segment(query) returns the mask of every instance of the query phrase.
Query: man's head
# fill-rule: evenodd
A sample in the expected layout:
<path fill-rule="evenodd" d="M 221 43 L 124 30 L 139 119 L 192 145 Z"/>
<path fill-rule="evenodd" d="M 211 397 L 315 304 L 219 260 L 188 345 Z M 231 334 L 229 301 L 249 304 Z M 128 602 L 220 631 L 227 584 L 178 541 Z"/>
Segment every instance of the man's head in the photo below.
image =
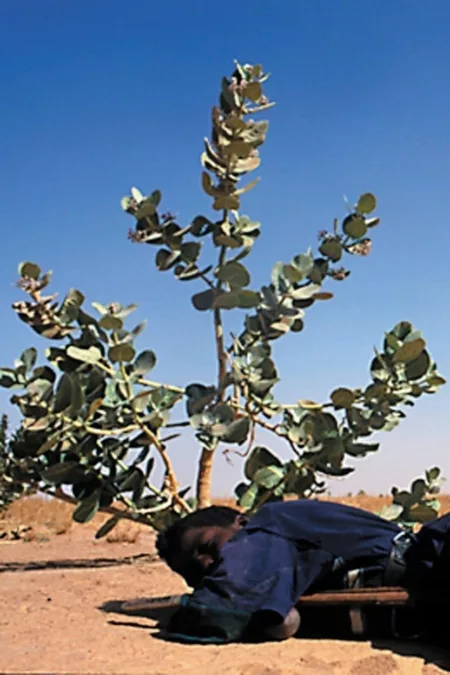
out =
<path fill-rule="evenodd" d="M 246 520 L 237 510 L 228 507 L 218 506 L 212 506 L 195 512 L 177 521 L 165 531 L 158 535 L 156 545 L 159 556 L 166 561 L 170 568 L 182 576 L 191 587 L 198 587 L 205 573 L 209 570 L 220 560 L 220 551 L 223 545 L 245 524 Z"/>

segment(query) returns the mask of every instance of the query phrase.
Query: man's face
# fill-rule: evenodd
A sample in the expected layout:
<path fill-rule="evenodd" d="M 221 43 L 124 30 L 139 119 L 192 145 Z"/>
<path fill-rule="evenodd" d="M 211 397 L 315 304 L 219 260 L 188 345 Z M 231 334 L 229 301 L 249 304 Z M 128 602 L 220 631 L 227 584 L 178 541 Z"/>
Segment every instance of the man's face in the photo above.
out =
<path fill-rule="evenodd" d="M 241 527 L 244 521 L 239 516 L 231 526 L 208 526 L 191 528 L 183 534 L 180 544 L 180 553 L 171 565 L 173 570 L 183 576 L 189 586 L 195 588 L 199 586 L 205 574 L 213 568 L 220 561 L 220 551 L 222 547 Z"/>

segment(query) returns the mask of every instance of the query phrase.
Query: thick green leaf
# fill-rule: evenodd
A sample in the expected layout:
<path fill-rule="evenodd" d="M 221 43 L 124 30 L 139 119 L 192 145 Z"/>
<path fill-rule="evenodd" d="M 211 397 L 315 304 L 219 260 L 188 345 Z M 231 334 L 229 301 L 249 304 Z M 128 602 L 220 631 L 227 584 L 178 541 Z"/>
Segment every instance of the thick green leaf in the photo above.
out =
<path fill-rule="evenodd" d="M 397 338 L 394 333 L 390 332 L 391 333 L 385 333 L 384 345 L 384 349 L 387 353 L 391 354 L 400 349 L 402 345 L 402 341 Z"/>
<path fill-rule="evenodd" d="M 428 352 L 424 350 L 419 357 L 412 361 L 406 362 L 405 370 L 405 374 L 408 380 L 417 380 L 421 378 L 426 375 L 429 369 L 431 364 L 431 360 Z"/>
<path fill-rule="evenodd" d="M 154 352 L 150 350 L 145 350 L 138 355 L 133 365 L 133 371 L 138 374 L 143 375 L 150 371 L 156 366 L 157 358 Z"/>
<path fill-rule="evenodd" d="M 292 287 L 292 284 L 288 277 L 285 273 L 285 264 L 282 262 L 278 262 L 273 265 L 271 275 L 271 279 L 275 293 L 279 296 L 283 295 L 289 291 Z"/>
<path fill-rule="evenodd" d="M 3 368 L 0 371 L 0 386 L 6 388 L 10 388 L 17 384 L 17 377 L 15 372 L 13 369 Z"/>
<path fill-rule="evenodd" d="M 400 517 L 403 512 L 403 506 L 397 504 L 393 504 L 383 508 L 379 514 L 383 518 L 390 521 L 395 521 Z"/>
<path fill-rule="evenodd" d="M 238 303 L 238 307 L 242 309 L 247 309 L 257 307 L 260 303 L 261 299 L 259 293 L 251 290 L 241 290 L 237 292 Z"/>
<path fill-rule="evenodd" d="M 132 303 L 132 304 L 122 307 L 117 311 L 115 312 L 114 316 L 115 316 L 121 319 L 124 319 L 132 313 L 138 308 L 137 304 Z"/>
<path fill-rule="evenodd" d="M 384 398 L 388 393 L 389 389 L 387 384 L 382 383 L 372 384 L 367 386 L 366 390 L 364 392 L 364 397 L 367 402 L 375 401 L 379 401 Z"/>
<path fill-rule="evenodd" d="M 133 201 L 133 199 L 129 196 L 125 196 L 120 200 L 121 208 L 126 212 L 128 211 Z"/>
<path fill-rule="evenodd" d="M 192 222 L 190 230 L 193 235 L 199 237 L 205 236 L 207 234 L 212 230 L 214 226 L 212 222 L 203 216 L 197 216 Z"/>
<path fill-rule="evenodd" d="M 244 471 L 245 477 L 249 480 L 253 480 L 256 473 L 260 468 L 271 465 L 279 467 L 283 466 L 280 460 L 271 452 L 264 447 L 258 446 L 253 448 L 246 462 L 245 461 Z"/>
<path fill-rule="evenodd" d="M 367 227 L 365 221 L 363 217 L 355 214 L 351 214 L 344 219 L 342 226 L 344 233 L 354 239 L 359 239 L 365 235 L 367 231 Z"/>
<path fill-rule="evenodd" d="M 313 296 L 319 292 L 321 287 L 320 284 L 309 283 L 306 285 L 302 286 L 298 289 L 294 290 L 290 293 L 291 297 L 297 300 L 308 300 L 313 298 Z"/>
<path fill-rule="evenodd" d="M 53 387 L 52 383 L 45 379 L 34 379 L 30 383 L 27 388 L 30 393 L 37 396 L 39 400 L 48 400 L 52 397 Z"/>
<path fill-rule="evenodd" d="M 378 356 L 371 361 L 370 370 L 372 378 L 375 382 L 380 383 L 388 381 L 390 377 L 390 372 L 385 368 L 384 364 Z M 385 361 L 387 359 L 382 359 Z"/>
<path fill-rule="evenodd" d="M 141 201 L 135 215 L 137 220 L 139 221 L 147 217 L 155 216 L 156 209 L 154 204 L 151 199 L 148 198 L 142 201 Z"/>
<path fill-rule="evenodd" d="M 395 325 L 391 332 L 398 338 L 403 341 L 414 329 L 413 325 L 408 321 L 401 321 Z"/>
<path fill-rule="evenodd" d="M 253 102 L 258 102 L 262 95 L 262 88 L 260 83 L 256 81 L 250 82 L 246 85 L 245 90 L 245 95 Z"/>
<path fill-rule="evenodd" d="M 135 340 L 145 329 L 147 325 L 147 321 L 145 320 L 137 325 L 127 334 L 123 337 L 119 337 L 122 342 L 131 342 Z"/>
<path fill-rule="evenodd" d="M 109 310 L 105 306 L 100 303 L 96 302 L 92 302 L 92 307 L 102 316 L 109 313 L 108 312 Z"/>
<path fill-rule="evenodd" d="M 422 479 L 416 479 L 411 486 L 411 492 L 417 500 L 421 499 L 426 495 L 427 491 L 427 487 L 426 482 Z"/>
<path fill-rule="evenodd" d="M 112 346 L 109 350 L 108 355 L 110 360 L 115 363 L 118 362 L 129 362 L 133 361 L 136 353 L 133 347 L 129 344 L 119 344 Z"/>
<path fill-rule="evenodd" d="M 144 472 L 146 479 L 148 479 L 154 467 L 155 463 L 155 458 L 151 456 L 147 462 L 146 467 Z"/>
<path fill-rule="evenodd" d="M 79 308 L 84 303 L 85 297 L 83 293 L 77 289 L 71 288 L 68 292 L 64 302 L 66 305 L 66 303 Z"/>
<path fill-rule="evenodd" d="M 195 263 L 199 257 L 201 248 L 201 243 L 195 242 L 186 242 L 181 245 L 180 250 L 181 256 L 183 260 L 189 263 Z"/>
<path fill-rule="evenodd" d="M 136 470 L 139 476 L 136 480 L 136 484 L 132 494 L 132 501 L 135 503 L 139 503 L 145 488 L 147 480 L 142 470 L 138 468 Z"/>
<path fill-rule="evenodd" d="M 123 328 L 123 323 L 122 319 L 117 316 L 109 314 L 105 314 L 100 320 L 99 323 L 100 327 L 106 330 L 119 330 Z"/>
<path fill-rule="evenodd" d="M 217 275 L 220 280 L 229 284 L 230 289 L 233 290 L 240 289 L 246 286 L 250 283 L 250 276 L 245 266 L 238 262 L 230 261 L 220 268 Z"/>
<path fill-rule="evenodd" d="M 283 273 L 286 278 L 293 284 L 298 283 L 303 280 L 305 276 L 302 271 L 293 265 L 289 264 L 287 265 L 283 265 Z"/>
<path fill-rule="evenodd" d="M 21 262 L 18 267 L 18 272 L 19 276 L 24 277 L 35 280 L 38 280 L 41 273 L 41 268 L 37 264 L 30 262 Z"/>
<path fill-rule="evenodd" d="M 338 262 L 342 256 L 343 248 L 341 242 L 337 239 L 332 238 L 328 238 L 323 242 L 319 248 L 320 253 L 328 258 L 334 262 Z"/>
<path fill-rule="evenodd" d="M 63 302 L 59 315 L 59 319 L 63 324 L 68 325 L 73 321 L 78 320 L 81 306 L 83 304 L 85 297 L 78 289 L 71 288 L 67 294 Z"/>
<path fill-rule="evenodd" d="M 178 495 L 180 498 L 184 498 L 189 492 L 191 490 L 191 486 L 187 486 L 179 491 L 178 494 Z"/>
<path fill-rule="evenodd" d="M 222 152 L 225 156 L 230 157 L 234 155 L 241 158 L 248 158 L 252 150 L 251 146 L 247 143 L 241 140 L 233 140 L 228 144 L 222 147 Z"/>
<path fill-rule="evenodd" d="M 270 465 L 265 467 L 258 469 L 255 474 L 253 480 L 257 485 L 266 489 L 271 490 L 277 486 L 283 479 L 285 475 L 285 471 L 283 467 Z"/>
<path fill-rule="evenodd" d="M 393 356 L 394 363 L 398 363 L 402 362 L 405 363 L 416 360 L 424 350 L 426 345 L 425 341 L 420 338 L 410 342 L 406 342 L 397 350 Z"/>
<path fill-rule="evenodd" d="M 213 307 L 214 300 L 216 296 L 216 291 L 213 289 L 209 289 L 202 292 L 196 294 L 192 296 L 191 300 L 194 307 L 199 311 L 206 311 L 212 309 Z"/>
<path fill-rule="evenodd" d="M 233 309 L 239 306 L 239 292 L 234 290 L 234 292 L 222 293 L 216 296 L 213 302 L 213 308 L 218 309 Z"/>
<path fill-rule="evenodd" d="M 74 484 L 72 487 L 72 492 L 74 497 L 79 501 L 94 497 L 96 493 L 99 495 L 101 487 L 101 482 L 97 476 L 92 476 Z"/>
<path fill-rule="evenodd" d="M 353 391 L 349 389 L 345 388 L 338 388 L 331 393 L 330 398 L 336 408 L 342 408 L 346 409 L 351 408 L 355 400 L 355 395 Z"/>
<path fill-rule="evenodd" d="M 318 463 L 316 467 L 318 471 L 326 475 L 337 477 L 343 477 L 351 473 L 356 469 L 349 467 L 335 467 L 328 464 L 327 465 Z"/>
<path fill-rule="evenodd" d="M 308 416 L 312 419 L 313 425 L 313 435 L 317 442 L 329 439 L 336 439 L 338 436 L 338 423 L 333 414 L 320 412 Z"/>
<path fill-rule="evenodd" d="M 239 419 L 234 421 L 228 426 L 225 434 L 220 438 L 224 442 L 233 443 L 237 443 L 240 445 L 246 441 L 249 432 L 250 424 L 248 417 L 243 417 Z"/>
<path fill-rule="evenodd" d="M 73 512 L 72 517 L 75 522 L 81 523 L 85 523 L 90 521 L 94 517 L 98 510 L 100 505 L 100 489 L 96 489 L 88 498 L 82 500 Z"/>
<path fill-rule="evenodd" d="M 155 207 L 158 207 L 160 203 L 162 198 L 162 194 L 160 190 L 156 189 L 157 190 L 154 190 L 149 198 L 153 203 Z"/>
<path fill-rule="evenodd" d="M 37 359 L 37 350 L 33 347 L 32 347 L 25 350 L 22 354 L 20 358 L 24 365 L 27 373 L 34 367 Z"/>
<path fill-rule="evenodd" d="M 300 254 L 294 257 L 291 263 L 302 275 L 302 277 L 308 276 L 312 271 L 314 267 L 314 260 L 312 254 L 309 252 L 305 254 Z"/>
<path fill-rule="evenodd" d="M 250 486 L 249 484 L 244 482 L 240 482 L 234 489 L 234 493 L 238 500 L 242 497 Z"/>
<path fill-rule="evenodd" d="M 307 410 L 318 411 L 322 409 L 323 408 L 323 404 L 310 400 L 306 399 L 299 399 L 298 404 L 302 409 Z"/>
<path fill-rule="evenodd" d="M 216 421 L 228 425 L 234 420 L 234 410 L 226 403 L 219 403 L 210 411 Z"/>
<path fill-rule="evenodd" d="M 310 489 L 314 483 L 314 472 L 301 467 L 295 467 L 295 463 L 291 462 L 289 468 L 289 478 L 285 483 L 284 494 L 294 494 L 301 498 L 305 498 L 305 491 Z"/>
<path fill-rule="evenodd" d="M 428 376 L 427 381 L 428 385 L 433 387 L 442 386 L 446 384 L 446 379 L 439 375 L 433 375 L 429 377 Z"/>
<path fill-rule="evenodd" d="M 86 467 L 83 467 L 78 461 L 69 461 L 67 462 L 62 462 L 55 464 L 44 470 L 41 473 L 42 478 L 47 482 L 57 484 L 70 484 L 78 482 L 84 478 L 86 473 Z"/>
<path fill-rule="evenodd" d="M 130 190 L 132 198 L 138 203 L 138 204 L 142 202 L 144 198 L 144 196 L 140 190 L 134 186 Z"/>
<path fill-rule="evenodd" d="M 321 284 L 325 278 L 329 270 L 329 265 L 328 261 L 324 258 L 318 258 L 314 260 L 313 269 L 309 272 L 308 277 L 313 283 Z"/>
<path fill-rule="evenodd" d="M 69 374 L 63 373 L 58 383 L 55 395 L 55 398 L 53 406 L 53 412 L 58 413 L 62 412 L 68 408 L 71 404 L 72 400 L 72 390 L 73 392 L 72 380 Z"/>
<path fill-rule="evenodd" d="M 434 520 L 438 517 L 438 513 L 430 506 L 426 504 L 418 504 L 409 509 L 409 519 L 419 523 L 424 523 L 429 522 Z"/>
<path fill-rule="evenodd" d="M 217 392 L 215 386 L 210 386 L 208 387 L 199 383 L 192 383 L 186 387 L 185 392 L 187 399 L 187 413 L 189 417 L 201 413 L 205 407 L 211 403 L 215 397 Z"/>
<path fill-rule="evenodd" d="M 150 401 L 151 392 L 143 391 L 134 397 L 133 402 L 133 408 L 135 412 L 140 413 L 145 411 Z"/>
<path fill-rule="evenodd" d="M 102 354 L 99 348 L 93 346 L 86 349 L 73 346 L 69 346 L 66 351 L 67 355 L 69 357 L 82 362 L 94 365 L 102 358 Z"/>
<path fill-rule="evenodd" d="M 441 471 L 439 467 L 434 467 L 431 469 L 426 471 L 426 480 L 430 483 L 431 483 L 435 481 L 439 478 Z"/>
<path fill-rule="evenodd" d="M 334 297 L 333 293 L 329 292 L 318 292 L 313 295 L 311 299 L 314 300 L 325 301 L 333 298 Z"/>
<path fill-rule="evenodd" d="M 394 499 L 394 503 L 401 506 L 406 509 L 408 509 L 416 503 L 416 497 L 409 492 L 405 490 L 399 491 L 393 488 L 392 492 Z"/>
<path fill-rule="evenodd" d="M 376 197 L 371 193 L 366 193 L 361 195 L 356 206 L 356 210 L 360 213 L 368 214 L 375 210 L 376 206 Z"/>
<path fill-rule="evenodd" d="M 372 413 L 369 419 L 369 423 L 371 428 L 376 430 L 380 430 L 384 428 L 386 423 L 387 418 L 384 414 L 375 412 L 373 413 Z"/>
<path fill-rule="evenodd" d="M 159 270 L 164 271 L 168 270 L 175 265 L 175 264 L 180 257 L 180 251 L 172 251 L 165 249 L 161 249 L 157 252 L 156 259 L 156 265 Z"/>
<path fill-rule="evenodd" d="M 243 494 L 239 499 L 238 503 L 245 511 L 249 510 L 253 508 L 258 497 L 259 492 L 259 488 L 257 484 L 253 483 Z"/>
<path fill-rule="evenodd" d="M 141 480 L 143 473 L 139 468 L 135 467 L 128 470 L 117 478 L 116 482 L 121 492 L 125 492 L 134 491 L 138 486 Z"/>
<path fill-rule="evenodd" d="M 80 382 L 79 378 L 75 374 L 71 374 L 72 393 L 71 394 L 71 408 L 70 412 L 72 416 L 76 417 L 83 406 L 85 402 L 85 394 Z"/>
<path fill-rule="evenodd" d="M 114 379 L 110 379 L 107 383 L 104 393 L 103 404 L 106 407 L 115 408 L 121 404 L 121 397 L 118 390 L 118 382 Z"/>
<path fill-rule="evenodd" d="M 346 454 L 355 457 L 361 457 L 365 456 L 369 452 L 374 452 L 378 450 L 380 445 L 379 443 L 370 444 L 362 443 L 349 443 L 345 445 L 345 450 Z"/>
<path fill-rule="evenodd" d="M 261 226 L 261 223 L 257 221 L 253 221 L 246 215 L 242 215 L 237 219 L 236 227 L 239 233 L 246 234 L 250 236 L 256 236 L 256 234 L 259 230 Z"/>
<path fill-rule="evenodd" d="M 113 516 L 105 522 L 99 529 L 95 535 L 95 539 L 99 539 L 105 536 L 112 531 L 119 521 L 120 520 L 117 516 Z"/>
<path fill-rule="evenodd" d="M 380 218 L 376 217 L 372 217 L 374 218 L 366 218 L 365 221 L 368 228 L 372 228 L 376 226 L 380 223 Z"/>

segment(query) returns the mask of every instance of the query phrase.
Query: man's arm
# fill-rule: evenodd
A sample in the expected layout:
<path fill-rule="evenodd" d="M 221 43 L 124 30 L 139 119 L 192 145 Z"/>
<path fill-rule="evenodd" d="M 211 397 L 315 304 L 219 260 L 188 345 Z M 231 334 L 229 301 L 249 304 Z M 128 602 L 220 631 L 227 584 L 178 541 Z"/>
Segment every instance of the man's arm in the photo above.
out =
<path fill-rule="evenodd" d="M 285 618 L 280 623 L 280 617 L 272 612 L 258 612 L 252 615 L 201 605 L 191 600 L 191 596 L 183 596 L 181 606 L 172 616 L 168 626 L 166 635 L 168 639 L 185 642 L 210 643 L 225 643 L 239 641 L 246 637 L 251 640 L 269 639 L 274 640 L 284 640 L 290 638 L 298 632 L 301 621 L 299 612 L 295 607 L 291 608 Z"/>
<path fill-rule="evenodd" d="M 295 634 L 300 622 L 298 612 L 292 611 L 299 597 L 309 588 L 333 557 L 319 549 L 298 550 L 294 543 L 276 535 L 260 531 L 249 533 L 242 532 L 225 545 L 221 551 L 222 559 L 214 572 L 205 578 L 202 586 L 190 595 L 183 596 L 181 605 L 169 623 L 167 638 L 187 642 L 220 643 L 240 641 L 256 635 L 280 639 Z"/>

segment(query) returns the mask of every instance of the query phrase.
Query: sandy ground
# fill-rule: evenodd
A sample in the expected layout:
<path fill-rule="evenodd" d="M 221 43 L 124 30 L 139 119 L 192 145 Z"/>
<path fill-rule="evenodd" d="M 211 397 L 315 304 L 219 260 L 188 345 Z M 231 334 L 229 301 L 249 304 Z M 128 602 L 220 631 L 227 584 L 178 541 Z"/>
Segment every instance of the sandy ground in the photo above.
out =
<path fill-rule="evenodd" d="M 450 671 L 450 659 L 444 652 L 410 644 L 373 644 L 366 642 L 319 641 L 292 639 L 286 642 L 258 645 L 188 646 L 165 642 L 159 637 L 156 618 L 126 615 L 119 612 L 115 602 L 141 596 L 157 596 L 185 591 L 183 583 L 153 556 L 153 534 L 144 532 L 136 543 L 112 543 L 92 540 L 93 531 L 83 526 L 77 526 L 62 536 L 54 536 L 45 541 L 0 543 L 0 673 L 151 673 L 157 675 L 205 673 L 231 675 L 335 675 L 430 675 Z"/>

